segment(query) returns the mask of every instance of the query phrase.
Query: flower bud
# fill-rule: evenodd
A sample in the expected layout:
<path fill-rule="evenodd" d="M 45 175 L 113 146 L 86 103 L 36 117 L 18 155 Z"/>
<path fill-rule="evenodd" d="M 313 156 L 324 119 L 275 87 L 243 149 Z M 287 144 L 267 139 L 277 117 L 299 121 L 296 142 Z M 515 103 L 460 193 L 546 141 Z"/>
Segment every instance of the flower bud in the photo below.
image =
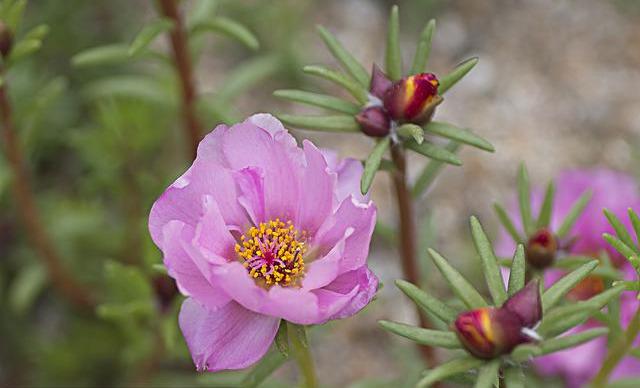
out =
<path fill-rule="evenodd" d="M 370 93 L 376 97 L 382 100 L 386 91 L 392 86 L 392 82 L 380 68 L 374 63 L 372 70 L 372 76 L 370 86 Z"/>
<path fill-rule="evenodd" d="M 519 317 L 505 309 L 490 307 L 481 308 L 461 313 L 453 323 L 453 328 L 458 338 L 468 352 L 476 357 L 484 359 L 491 359 L 504 354 L 508 354 L 516 346 L 526 341 L 521 332 L 522 327 Z"/>
<path fill-rule="evenodd" d="M 363 109 L 355 118 L 360 126 L 362 132 L 369 136 L 376 137 L 383 137 L 389 135 L 391 124 L 390 119 L 382 106 L 374 106 Z"/>
<path fill-rule="evenodd" d="M 154 289 L 160 307 L 163 311 L 167 310 L 170 306 L 175 297 L 178 295 L 179 291 L 174 280 L 166 276 L 162 275 L 157 275 L 152 280 L 152 285 Z"/>
<path fill-rule="evenodd" d="M 506 301 L 501 308 L 517 316 L 520 320 L 522 326 L 525 327 L 530 328 L 536 325 L 542 318 L 542 307 L 539 282 L 535 280 L 529 282 L 526 286 L 516 293 Z"/>
<path fill-rule="evenodd" d="M 0 20 L 0 53 L 4 59 L 7 57 L 12 47 L 13 43 L 13 35 L 7 25 Z"/>
<path fill-rule="evenodd" d="M 547 228 L 542 228 L 536 232 L 530 237 L 526 247 L 526 260 L 533 268 L 542 269 L 549 267 L 554 262 L 558 246 L 556 238 L 552 232 Z"/>
<path fill-rule="evenodd" d="M 443 99 L 438 95 L 439 82 L 434 74 L 430 73 L 421 73 L 403 79 L 395 83 L 385 92 L 383 100 L 385 107 L 393 119 L 403 122 L 409 122 L 417 124 L 422 124 L 431 119 L 436 107 Z"/>

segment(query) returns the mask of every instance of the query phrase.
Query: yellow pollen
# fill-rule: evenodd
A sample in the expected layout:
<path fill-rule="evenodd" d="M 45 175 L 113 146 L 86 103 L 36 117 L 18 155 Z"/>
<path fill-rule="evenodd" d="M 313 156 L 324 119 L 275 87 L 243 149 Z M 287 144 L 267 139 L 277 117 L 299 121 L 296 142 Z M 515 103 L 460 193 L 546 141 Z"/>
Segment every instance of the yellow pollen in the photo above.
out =
<path fill-rule="evenodd" d="M 274 285 L 287 286 L 295 286 L 304 274 L 304 262 L 303 257 L 307 249 L 306 242 L 306 231 L 299 232 L 293 225 L 291 221 L 283 222 L 278 218 L 250 228 L 245 234 L 241 236 L 235 248 L 239 260 L 247 270 L 249 275 L 260 285 L 268 288 Z"/>

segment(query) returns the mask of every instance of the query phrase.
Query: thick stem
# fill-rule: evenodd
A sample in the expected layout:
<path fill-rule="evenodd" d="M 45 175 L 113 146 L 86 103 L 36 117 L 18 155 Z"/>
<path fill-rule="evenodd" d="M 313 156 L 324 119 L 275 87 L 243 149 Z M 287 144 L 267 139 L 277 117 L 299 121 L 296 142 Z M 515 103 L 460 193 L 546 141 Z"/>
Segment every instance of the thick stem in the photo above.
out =
<path fill-rule="evenodd" d="M 318 386 L 317 377 L 313 360 L 308 342 L 306 336 L 306 330 L 305 326 L 288 323 L 288 334 L 290 343 L 292 347 L 293 353 L 304 380 L 303 388 L 317 388 Z"/>
<path fill-rule="evenodd" d="M 17 203 L 21 218 L 30 240 L 46 268 L 49 276 L 55 289 L 64 297 L 76 306 L 89 309 L 94 306 L 94 301 L 89 290 L 80 284 L 64 267 L 61 260 L 42 223 L 25 164 L 19 140 L 16 133 L 13 121 L 11 105 L 7 93 L 7 85 L 6 80 L 0 88 L 0 112 L 2 116 L 2 134 L 3 144 L 12 175 L 12 185 L 13 195 Z"/>
<path fill-rule="evenodd" d="M 420 285 L 421 281 L 420 272 L 418 264 L 417 253 L 416 227 L 415 216 L 411 191 L 407 184 L 406 161 L 406 157 L 404 151 L 399 144 L 394 144 L 391 148 L 391 152 L 392 160 L 396 167 L 392 174 L 398 206 L 399 220 L 399 231 L 400 235 L 399 244 L 402 268 L 405 279 L 413 284 Z M 429 367 L 436 366 L 436 361 L 433 348 L 425 345 L 418 345 L 421 355 Z M 428 329 L 431 325 L 428 319 L 420 309 L 416 307 L 421 326 Z"/>
<path fill-rule="evenodd" d="M 184 129 L 189 143 L 188 144 L 191 155 L 195 158 L 198 144 L 200 140 L 201 128 L 196 112 L 196 90 L 193 79 L 193 71 L 191 57 L 188 44 L 188 40 L 183 21 L 177 6 L 177 0 L 159 0 L 159 5 L 164 16 L 174 21 L 174 27 L 171 31 L 170 36 L 170 40 L 176 69 L 180 81 L 182 94 L 182 111 L 184 123 Z"/>
<path fill-rule="evenodd" d="M 640 332 L 640 307 L 639 307 L 624 333 L 610 349 L 599 372 L 593 380 L 593 387 L 599 388 L 603 388 L 607 386 L 608 380 L 610 375 L 622 359 L 626 356 L 633 346 L 635 340 Z"/>

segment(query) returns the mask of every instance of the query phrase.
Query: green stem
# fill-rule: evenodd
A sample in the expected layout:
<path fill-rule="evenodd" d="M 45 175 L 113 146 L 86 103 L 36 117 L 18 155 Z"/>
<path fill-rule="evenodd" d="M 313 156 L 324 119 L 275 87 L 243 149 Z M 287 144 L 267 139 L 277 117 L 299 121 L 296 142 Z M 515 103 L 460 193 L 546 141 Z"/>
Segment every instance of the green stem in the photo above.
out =
<path fill-rule="evenodd" d="M 639 307 L 628 326 L 626 331 L 610 349 L 601 369 L 594 379 L 593 382 L 593 387 L 598 388 L 603 388 L 607 386 L 609 376 L 620 362 L 624 356 L 626 356 L 632 347 L 635 339 L 640 332 L 640 307 Z"/>
<path fill-rule="evenodd" d="M 318 386 L 317 378 L 313 360 L 307 339 L 305 326 L 294 324 L 289 322 L 288 333 L 294 356 L 304 379 L 303 387 L 308 388 L 317 388 Z"/>

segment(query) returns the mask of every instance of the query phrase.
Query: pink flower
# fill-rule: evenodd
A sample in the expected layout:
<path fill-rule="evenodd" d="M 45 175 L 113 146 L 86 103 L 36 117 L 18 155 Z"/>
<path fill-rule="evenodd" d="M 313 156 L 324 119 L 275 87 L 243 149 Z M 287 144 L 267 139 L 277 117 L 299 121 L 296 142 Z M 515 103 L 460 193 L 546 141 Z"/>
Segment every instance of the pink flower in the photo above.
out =
<path fill-rule="evenodd" d="M 608 253 L 614 262 L 633 280 L 633 272 L 629 264 L 601 237 L 604 232 L 616 234 L 603 213 L 603 209 L 607 208 L 630 228 L 627 212 L 628 207 L 640 209 L 640 191 L 634 178 L 623 173 L 601 168 L 588 170 L 572 170 L 561 173 L 556 180 L 556 191 L 551 224 L 551 230 L 557 230 L 566 215 L 579 196 L 587 190 L 591 190 L 592 194 L 591 200 L 572 228 L 568 236 L 575 239 L 575 243 L 570 246 L 568 254 L 591 255 L 595 256 L 604 251 Z M 563 376 L 569 388 L 584 386 L 598 371 L 607 352 L 606 338 L 598 338 L 577 347 L 535 359 L 535 365 L 539 372 L 546 375 L 558 375 Z M 566 296 L 572 300 L 584 300 L 604 290 L 604 281 L 596 276 L 589 276 Z M 640 374 L 640 361 L 627 356 L 612 375 L 612 379 Z M 638 304 L 633 295 L 626 293 L 622 297 L 621 309 L 622 313 L 622 322 L 625 328 Z M 506 256 L 512 254 L 516 245 L 506 232 L 502 231 L 496 247 L 498 254 Z M 552 269 L 545 271 L 545 284 L 547 288 L 563 275 L 562 271 Z M 533 191 L 532 196 L 533 215 L 538 214 L 542 201 L 542 191 Z M 567 334 L 573 334 L 598 325 L 590 321 L 569 331 Z M 511 215 L 514 220 L 520 219 L 517 210 L 514 206 Z"/>
<path fill-rule="evenodd" d="M 197 156 L 191 167 L 168 188 L 152 207 L 149 222 L 152 239 L 164 254 L 164 263 L 182 293 L 187 296 L 180 311 L 179 323 L 197 369 L 212 371 L 244 368 L 254 363 L 264 355 L 273 341 L 282 319 L 299 324 L 316 324 L 353 315 L 367 305 L 376 291 L 378 281 L 365 264 L 377 210 L 370 201 L 358 193 L 362 165 L 356 160 L 332 161 L 330 166 L 324 155 L 310 141 L 304 141 L 302 149 L 277 119 L 268 114 L 256 114 L 242 123 L 229 127 L 221 125 L 203 139 L 198 148 Z"/>

